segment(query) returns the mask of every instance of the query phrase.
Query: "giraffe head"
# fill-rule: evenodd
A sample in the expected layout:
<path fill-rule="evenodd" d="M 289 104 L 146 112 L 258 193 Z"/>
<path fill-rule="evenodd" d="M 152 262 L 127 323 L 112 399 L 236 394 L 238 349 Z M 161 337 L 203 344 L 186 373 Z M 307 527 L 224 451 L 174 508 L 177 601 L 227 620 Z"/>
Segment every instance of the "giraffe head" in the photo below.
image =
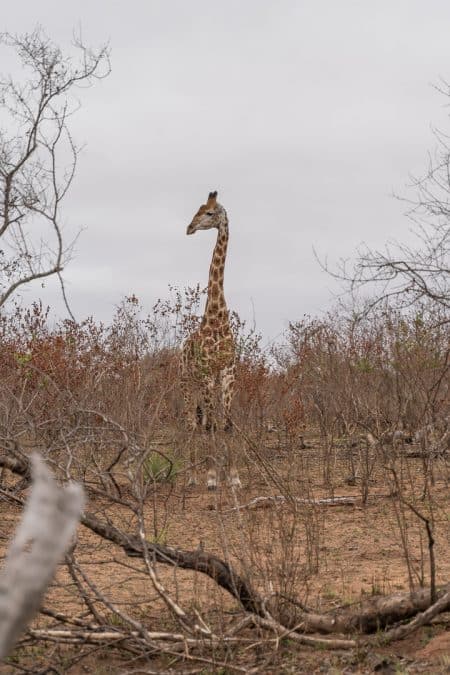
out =
<path fill-rule="evenodd" d="M 192 221 L 187 228 L 187 235 L 193 234 L 198 230 L 204 230 L 214 228 L 218 228 L 226 222 L 226 214 L 225 210 L 217 201 L 217 191 L 209 193 L 207 202 L 201 206 L 195 215 Z"/>

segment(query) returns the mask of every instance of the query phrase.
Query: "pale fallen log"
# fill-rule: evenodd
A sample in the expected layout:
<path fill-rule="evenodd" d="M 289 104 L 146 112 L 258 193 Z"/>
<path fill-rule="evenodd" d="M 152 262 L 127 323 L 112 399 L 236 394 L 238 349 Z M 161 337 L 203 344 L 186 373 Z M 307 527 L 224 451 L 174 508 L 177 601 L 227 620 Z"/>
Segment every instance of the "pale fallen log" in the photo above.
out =
<path fill-rule="evenodd" d="M 283 495 L 275 495 L 273 496 L 259 496 L 254 498 L 245 504 L 236 506 L 223 512 L 226 513 L 239 510 L 247 509 L 251 510 L 270 507 L 276 504 L 291 503 L 308 506 L 353 506 L 360 502 L 360 498 L 353 496 L 343 496 L 331 498 L 321 498 L 313 499 L 290 497 L 286 497 Z"/>
<path fill-rule="evenodd" d="M 91 631 L 48 629 L 29 629 L 27 634 L 36 639 L 75 644 L 79 643 L 84 644 L 88 643 L 95 644 L 121 642 L 132 639 L 148 646 L 158 642 L 161 649 L 164 642 L 170 643 L 174 647 L 173 642 L 183 647 L 203 647 L 207 644 L 224 647 L 255 643 L 254 637 L 246 638 L 225 635 L 219 636 L 212 634 L 207 637 L 195 638 L 189 637 L 182 633 L 154 632 L 148 631 L 144 639 L 141 633 L 131 630 L 127 632 L 122 630 L 118 631 L 105 630 Z M 265 629 L 269 629 L 275 633 L 278 639 L 289 637 L 304 645 L 316 648 L 333 649 L 350 649 L 356 647 L 358 643 L 354 640 L 341 638 L 330 638 L 306 636 L 293 630 L 287 629 L 272 619 L 265 619 L 252 614 L 251 620 L 253 624 Z"/>
<path fill-rule="evenodd" d="M 95 643 L 114 642 L 128 640 L 132 638 L 144 643 L 151 641 L 181 642 L 188 646 L 204 646 L 207 641 L 213 644 L 233 644 L 247 642 L 253 642 L 254 640 L 235 637 L 217 636 L 213 634 L 207 637 L 197 638 L 190 637 L 183 633 L 174 633 L 159 631 L 146 631 L 145 639 L 140 632 L 133 630 L 128 631 L 120 630 L 79 630 L 75 629 L 71 630 L 67 629 L 30 629 L 26 632 L 34 638 L 55 641 L 78 643 Z"/>

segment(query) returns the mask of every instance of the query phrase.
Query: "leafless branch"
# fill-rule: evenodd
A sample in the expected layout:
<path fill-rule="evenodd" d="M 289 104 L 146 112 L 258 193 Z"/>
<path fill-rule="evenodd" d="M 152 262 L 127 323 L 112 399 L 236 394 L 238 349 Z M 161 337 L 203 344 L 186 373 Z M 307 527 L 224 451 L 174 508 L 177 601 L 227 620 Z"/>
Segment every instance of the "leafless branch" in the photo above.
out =
<path fill-rule="evenodd" d="M 27 75 L 25 82 L 17 82 L 10 77 L 0 77 L 0 107 L 5 112 L 6 126 L 0 128 L 0 308 L 17 291 L 30 282 L 56 275 L 60 278 L 64 299 L 67 304 L 61 273 L 70 256 L 73 244 L 65 241 L 61 224 L 61 205 L 74 180 L 79 152 L 69 130 L 68 121 L 79 105 L 73 96 L 74 89 L 105 77 L 110 71 L 108 47 L 104 46 L 95 52 L 84 46 L 80 38 L 75 38 L 74 44 L 81 57 L 78 61 L 65 56 L 48 38 L 40 27 L 31 33 L 19 36 L 0 32 L 0 47 L 13 49 Z"/>

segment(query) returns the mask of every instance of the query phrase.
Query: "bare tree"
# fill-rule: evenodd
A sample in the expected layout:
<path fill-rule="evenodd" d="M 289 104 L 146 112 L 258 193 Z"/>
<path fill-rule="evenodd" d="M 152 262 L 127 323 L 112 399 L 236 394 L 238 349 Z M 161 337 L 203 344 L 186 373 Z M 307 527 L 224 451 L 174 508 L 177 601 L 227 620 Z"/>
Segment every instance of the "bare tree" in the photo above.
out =
<path fill-rule="evenodd" d="M 321 265 L 336 278 L 340 279 L 353 296 L 357 295 L 366 287 L 370 288 L 372 296 L 365 304 L 365 313 L 388 300 L 401 310 L 421 303 L 430 304 L 443 314 L 443 321 L 448 321 L 448 311 L 450 307 L 450 152 L 449 137 L 441 131 L 433 130 L 437 143 L 434 153 L 429 155 L 428 169 L 422 178 L 412 177 L 413 198 L 399 198 L 408 205 L 407 215 L 412 222 L 416 243 L 411 245 L 395 242 L 388 243 L 383 249 L 373 249 L 362 245 L 357 251 L 356 261 L 341 260 L 337 270 L 332 271 L 326 263 Z M 444 84 L 440 91 L 450 98 L 450 85 Z"/>
<path fill-rule="evenodd" d="M 77 85 L 87 85 L 109 74 L 109 55 L 106 46 L 95 52 L 86 48 L 79 37 L 73 42 L 82 57 L 77 62 L 66 56 L 39 29 L 21 36 L 0 33 L 0 46 L 14 49 L 27 76 L 22 84 L 9 77 L 0 77 L 0 110 L 2 114 L 0 130 L 0 309 L 19 288 L 32 281 L 55 275 L 59 276 L 65 301 L 64 287 L 61 274 L 71 247 L 64 240 L 61 225 L 61 204 L 70 189 L 75 173 L 79 149 L 72 139 L 68 126 L 68 120 L 79 104 L 69 96 Z M 79 519 L 83 503 L 83 491 L 79 486 L 58 487 L 41 459 L 35 457 L 33 461 L 33 489 L 21 523 L 9 550 L 5 566 L 0 577 L 0 659 L 9 652 L 20 633 L 39 608 L 41 599 L 54 574 L 58 561 L 69 544 Z"/>
<path fill-rule="evenodd" d="M 2 115 L 0 130 L 0 308 L 17 289 L 34 280 L 59 275 L 62 284 L 61 273 L 70 251 L 70 245 L 64 241 L 61 224 L 61 205 L 73 182 L 79 151 L 71 136 L 67 121 L 80 104 L 72 96 L 77 87 L 90 85 L 94 80 L 104 78 L 110 71 L 108 47 L 104 46 L 96 51 L 88 49 L 78 37 L 73 42 L 80 58 L 67 57 L 47 37 L 40 27 L 23 36 L 0 32 L 0 46 L 14 50 L 26 75 L 24 82 L 17 82 L 11 77 L 0 76 L 0 111 Z"/>

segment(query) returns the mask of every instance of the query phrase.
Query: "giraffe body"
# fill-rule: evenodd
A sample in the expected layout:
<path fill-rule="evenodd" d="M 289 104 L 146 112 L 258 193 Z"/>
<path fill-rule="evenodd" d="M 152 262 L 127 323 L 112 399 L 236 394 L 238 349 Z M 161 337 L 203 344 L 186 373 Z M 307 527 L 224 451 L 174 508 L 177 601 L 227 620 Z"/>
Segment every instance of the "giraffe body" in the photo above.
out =
<path fill-rule="evenodd" d="M 217 487 L 217 467 L 218 459 L 216 432 L 231 431 L 232 425 L 230 413 L 234 390 L 235 374 L 235 344 L 229 321 L 229 317 L 223 289 L 224 270 L 229 234 L 226 210 L 217 201 L 217 192 L 209 194 L 207 203 L 201 206 L 187 229 L 187 234 L 194 234 L 197 230 L 217 228 L 218 232 L 209 272 L 207 303 L 199 329 L 188 337 L 183 346 L 181 364 L 181 385 L 184 398 L 186 419 L 191 433 L 191 443 L 196 440 L 192 437 L 199 426 L 209 435 L 209 464 L 207 484 L 211 490 Z M 228 448 L 226 454 L 231 483 L 236 487 L 240 487 L 240 482 Z M 192 482 L 195 482 L 196 448 L 191 453 L 191 463 L 193 467 Z"/>

